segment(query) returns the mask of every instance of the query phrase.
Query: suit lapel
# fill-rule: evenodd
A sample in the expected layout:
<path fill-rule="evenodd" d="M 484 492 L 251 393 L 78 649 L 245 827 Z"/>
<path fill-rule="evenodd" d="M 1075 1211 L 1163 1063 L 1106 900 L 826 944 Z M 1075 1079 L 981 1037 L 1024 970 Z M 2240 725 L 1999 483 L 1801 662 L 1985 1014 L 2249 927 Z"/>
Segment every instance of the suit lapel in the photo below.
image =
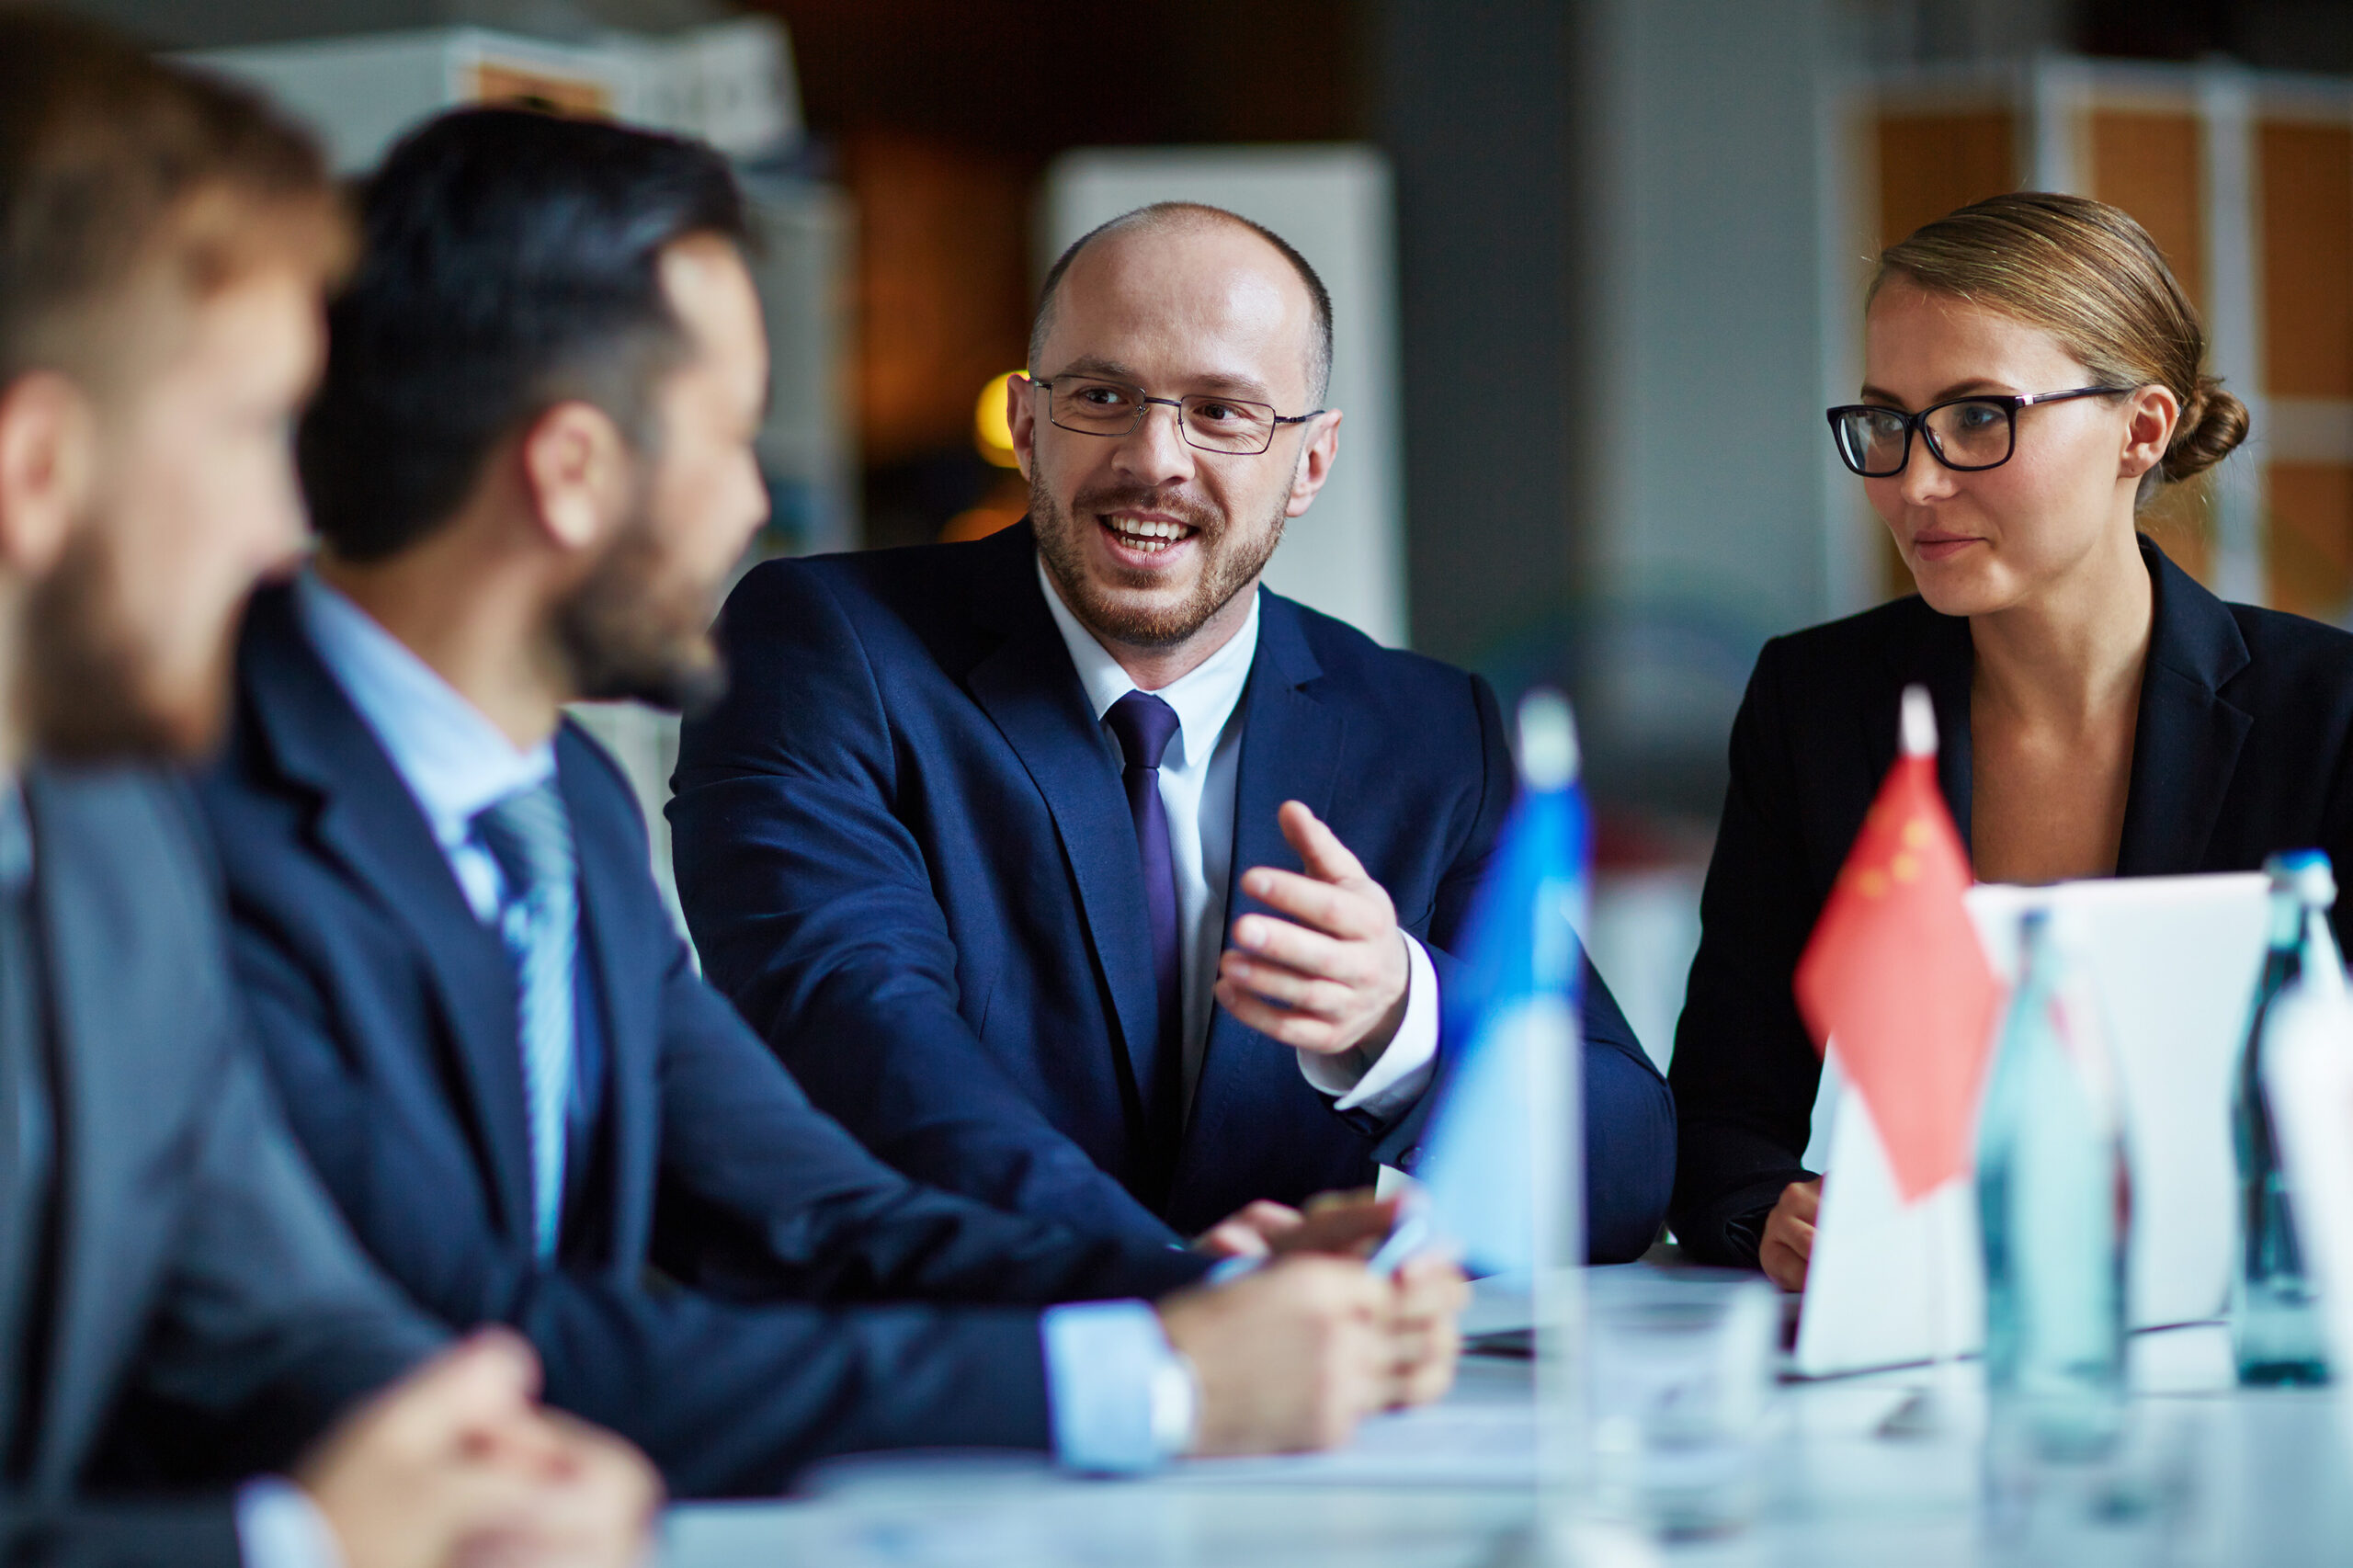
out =
<path fill-rule="evenodd" d="M 2151 642 L 2142 689 L 2117 869 L 2119 875 L 2183 873 L 2200 870 L 2252 721 L 2251 715 L 2221 698 L 2219 689 L 2251 661 L 2229 608 L 2175 566 L 2153 544 L 2143 541 L 2156 595 Z"/>
<path fill-rule="evenodd" d="M 584 741 L 567 726 L 558 737 L 558 784 L 574 827 L 580 881 L 581 918 L 603 1017 L 607 1057 L 602 1121 L 613 1153 L 611 1191 L 625 1194 L 654 1190 L 661 996 L 658 985 L 633 957 L 621 929 L 647 850 L 642 839 L 590 831 L 611 809 L 609 802 L 591 798 L 588 783 L 600 764 L 583 755 Z M 635 1233 L 614 1236 L 610 1256 L 617 1258 L 641 1257 L 651 1241 L 642 1232 L 645 1206 L 622 1204 L 613 1223 L 635 1226 Z M 623 975 L 643 976 L 643 983 L 626 985 L 616 983 Z"/>
<path fill-rule="evenodd" d="M 290 592 L 276 590 L 256 598 L 241 658 L 244 693 L 286 777 L 316 794 L 315 839 L 369 897 L 407 928 L 434 979 L 449 1036 L 455 1042 L 457 1075 L 468 1088 L 470 1128 L 509 1235 L 528 1241 L 533 1233 L 529 1147 L 514 974 L 503 949 L 474 916 L 429 825 L 371 732 L 345 698 L 299 626 Z"/>
<path fill-rule="evenodd" d="M 1276 813 L 1283 801 L 1297 799 L 1327 822 L 1345 741 L 1346 718 L 1314 694 L 1321 668 L 1306 641 L 1296 605 L 1270 593 L 1261 592 L 1259 642 L 1239 717 L 1244 728 L 1236 777 L 1233 848 L 1226 893 L 1225 927 L 1248 908 L 1264 908 L 1240 892 L 1240 876 L 1258 865 L 1299 869 L 1301 859 L 1281 835 Z M 1183 1192 L 1197 1162 L 1212 1162 L 1247 1137 L 1263 1137 L 1267 1108 L 1304 1085 L 1292 1052 L 1217 1009 L 1213 1010 L 1174 1187 Z"/>
<path fill-rule="evenodd" d="M 1142 883 L 1137 841 L 1123 790 L 1060 631 L 1046 607 L 1034 567 L 1034 539 L 1027 523 L 989 540 L 974 597 L 981 622 L 1003 637 L 966 675 L 967 687 L 1017 756 L 1049 807 L 1074 883 L 1101 980 L 1112 1001 L 1128 1069 L 1123 1099 L 1141 1114 L 1135 1086 L 1140 1061 L 1157 1033 L 1157 1004 L 1149 921 Z"/>

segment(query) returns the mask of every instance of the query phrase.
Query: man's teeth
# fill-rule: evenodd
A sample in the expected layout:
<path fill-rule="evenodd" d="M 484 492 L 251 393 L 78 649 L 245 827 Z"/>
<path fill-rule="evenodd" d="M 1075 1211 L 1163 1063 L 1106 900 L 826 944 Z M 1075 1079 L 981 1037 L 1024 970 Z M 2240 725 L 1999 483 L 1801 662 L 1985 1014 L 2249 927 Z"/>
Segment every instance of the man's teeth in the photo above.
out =
<path fill-rule="evenodd" d="M 1120 515 L 1110 515 L 1106 517 L 1107 524 L 1123 544 L 1145 553 L 1153 553 L 1164 551 L 1184 537 L 1187 530 L 1180 525 L 1169 521 Z"/>

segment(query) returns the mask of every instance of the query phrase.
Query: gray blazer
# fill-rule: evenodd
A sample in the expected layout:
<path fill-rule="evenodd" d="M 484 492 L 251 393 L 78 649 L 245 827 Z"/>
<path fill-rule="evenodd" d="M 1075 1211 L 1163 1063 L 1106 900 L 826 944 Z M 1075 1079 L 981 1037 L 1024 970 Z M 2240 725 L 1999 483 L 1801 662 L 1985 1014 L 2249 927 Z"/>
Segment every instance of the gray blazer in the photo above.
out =
<path fill-rule="evenodd" d="M 233 1511 L 227 1497 L 156 1507 L 89 1500 L 106 1477 L 94 1454 L 138 1455 L 148 1478 L 172 1473 L 191 1452 L 264 1467 L 286 1462 L 348 1403 L 396 1378 L 445 1338 L 364 1259 L 291 1142 L 250 1049 L 227 971 L 218 879 L 178 786 L 148 773 L 36 769 L 26 779 L 56 1116 L 55 1248 L 48 1310 L 23 1318 L 51 1324 L 38 1433 L 22 1483 L 0 1502 L 0 1560 L 73 1564 L 236 1562 Z M 25 1366 L 24 1346 L 10 1346 L 6 1368 Z"/>

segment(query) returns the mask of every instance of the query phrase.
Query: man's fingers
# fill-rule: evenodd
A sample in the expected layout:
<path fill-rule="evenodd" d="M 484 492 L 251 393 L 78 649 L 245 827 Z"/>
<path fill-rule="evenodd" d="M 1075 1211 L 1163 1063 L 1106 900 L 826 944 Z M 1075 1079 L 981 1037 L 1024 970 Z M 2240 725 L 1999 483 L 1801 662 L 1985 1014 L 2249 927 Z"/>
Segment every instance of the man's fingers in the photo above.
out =
<path fill-rule="evenodd" d="M 1270 907 L 1332 936 L 1364 940 L 1376 938 L 1394 925 L 1393 913 L 1373 884 L 1340 886 L 1286 870 L 1260 866 L 1245 874 L 1243 892 Z M 1244 921 L 1263 917 L 1245 915 Z"/>
<path fill-rule="evenodd" d="M 1344 1256 L 1362 1256 L 1376 1244 L 1394 1225 L 1399 1200 L 1394 1199 L 1326 1206 L 1311 1213 L 1299 1225 L 1276 1240 L 1277 1250 L 1283 1253 L 1315 1252 Z"/>
<path fill-rule="evenodd" d="M 1336 883 L 1369 879 L 1360 860 L 1303 802 L 1290 800 L 1279 809 L 1279 824 L 1287 841 L 1299 853 L 1308 872 L 1320 880 Z"/>
<path fill-rule="evenodd" d="M 1276 1006 L 1337 1021 L 1349 1008 L 1354 996 L 1350 988 L 1336 981 L 1315 978 L 1281 965 L 1258 962 L 1230 951 L 1221 957 L 1220 976 Z"/>
<path fill-rule="evenodd" d="M 425 1449 L 462 1444 L 476 1447 L 510 1440 L 518 1423 L 527 1422 L 539 1382 L 539 1364 L 529 1344 L 508 1331 L 483 1330 L 427 1360 L 406 1380 L 380 1396 L 382 1428 L 385 1439 L 405 1448 Z"/>
<path fill-rule="evenodd" d="M 1271 1237 L 1295 1229 L 1303 1222 L 1304 1217 L 1300 1210 L 1290 1206 L 1269 1200 L 1261 1199 L 1250 1202 L 1230 1218 L 1249 1227 L 1260 1235 Z"/>
<path fill-rule="evenodd" d="M 1355 944 L 1269 916 L 1250 914 L 1234 922 L 1234 946 L 1245 957 L 1279 964 L 1307 976 L 1358 985 L 1371 980 L 1370 955 Z"/>
<path fill-rule="evenodd" d="M 1295 1013 L 1271 1006 L 1230 981 L 1221 980 L 1214 990 L 1218 1001 L 1236 1020 L 1282 1044 L 1329 1054 L 1347 1048 L 1336 1025 L 1308 1014 Z"/>
<path fill-rule="evenodd" d="M 1232 1219 L 1218 1223 L 1196 1237 L 1190 1250 L 1216 1258 L 1262 1258 L 1270 1255 L 1271 1247 L 1267 1238 L 1250 1227 Z"/>
<path fill-rule="evenodd" d="M 1470 1286 L 1460 1266 L 1451 1259 L 1438 1256 L 1425 1256 L 1410 1259 L 1399 1269 L 1395 1279 L 1399 1323 L 1407 1325 L 1453 1321 L 1467 1306 L 1470 1299 Z"/>
<path fill-rule="evenodd" d="M 1272 1244 L 1296 1233 L 1304 1221 L 1297 1210 L 1267 1200 L 1256 1200 L 1202 1233 L 1193 1241 L 1192 1249 L 1219 1257 L 1266 1257 L 1273 1251 Z"/>

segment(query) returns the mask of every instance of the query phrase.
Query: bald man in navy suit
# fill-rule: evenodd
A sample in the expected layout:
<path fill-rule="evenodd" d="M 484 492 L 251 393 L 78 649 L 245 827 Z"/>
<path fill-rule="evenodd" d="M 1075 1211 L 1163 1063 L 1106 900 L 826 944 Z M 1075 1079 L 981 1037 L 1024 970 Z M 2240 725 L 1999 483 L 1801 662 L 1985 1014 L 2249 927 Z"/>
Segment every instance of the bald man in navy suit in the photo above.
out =
<path fill-rule="evenodd" d="M 679 888 L 705 965 L 818 1101 L 879 1153 L 925 1180 L 1114 1233 L 1252 1253 L 1316 1192 L 1373 1184 L 1380 1164 L 1410 1168 L 1445 1049 L 1438 1006 L 1463 918 L 1513 794 L 1514 773 L 1495 696 L 1480 677 L 1374 642 L 1259 585 L 1287 521 L 1307 511 L 1336 460 L 1341 414 L 1323 406 L 1332 350 L 1329 300 L 1308 262 L 1273 233 L 1220 210 L 1174 203 L 1130 213 L 1081 240 L 1052 268 L 1007 416 L 1032 498 L 1021 525 L 977 543 L 771 563 L 749 574 L 722 616 L 722 645 L 735 676 L 724 704 L 687 728 L 672 810 Z M 1599 977 L 1587 971 L 1585 1068 L 1591 1256 L 1632 1258 L 1657 1235 L 1672 1181 L 1674 1134 L 1670 1097 Z"/>

